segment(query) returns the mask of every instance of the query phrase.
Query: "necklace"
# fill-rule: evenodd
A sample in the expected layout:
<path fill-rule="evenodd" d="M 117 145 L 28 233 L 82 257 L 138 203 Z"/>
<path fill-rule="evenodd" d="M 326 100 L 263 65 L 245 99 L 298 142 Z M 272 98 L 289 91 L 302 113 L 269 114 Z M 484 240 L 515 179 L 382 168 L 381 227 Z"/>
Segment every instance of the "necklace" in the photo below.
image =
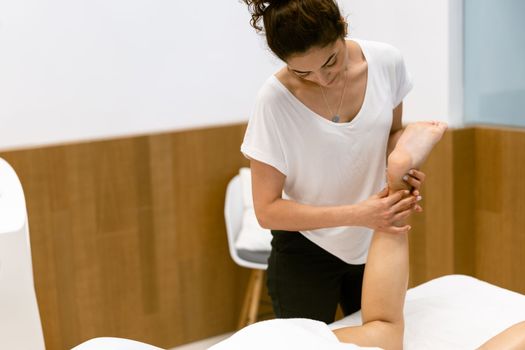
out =
<path fill-rule="evenodd" d="M 345 76 L 344 85 L 339 104 L 336 114 L 333 114 L 331 109 L 327 101 L 326 96 L 324 90 L 321 85 L 318 85 L 322 93 L 324 101 L 330 114 L 330 115 L 334 116 L 331 119 L 332 122 L 337 123 L 340 121 L 340 115 L 339 115 L 345 93 L 347 82 L 346 72 L 344 72 Z"/>

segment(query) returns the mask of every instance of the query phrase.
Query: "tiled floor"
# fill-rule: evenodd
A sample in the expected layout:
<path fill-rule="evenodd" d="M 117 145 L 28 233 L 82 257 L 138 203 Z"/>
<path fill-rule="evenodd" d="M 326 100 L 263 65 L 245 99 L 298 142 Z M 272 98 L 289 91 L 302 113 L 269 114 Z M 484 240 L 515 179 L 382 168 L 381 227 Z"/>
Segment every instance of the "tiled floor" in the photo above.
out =
<path fill-rule="evenodd" d="M 205 350 L 209 347 L 217 343 L 233 334 L 234 333 L 228 333 L 226 334 L 225 334 L 210 338 L 206 339 L 196 342 L 184 345 L 170 349 L 171 350 Z"/>

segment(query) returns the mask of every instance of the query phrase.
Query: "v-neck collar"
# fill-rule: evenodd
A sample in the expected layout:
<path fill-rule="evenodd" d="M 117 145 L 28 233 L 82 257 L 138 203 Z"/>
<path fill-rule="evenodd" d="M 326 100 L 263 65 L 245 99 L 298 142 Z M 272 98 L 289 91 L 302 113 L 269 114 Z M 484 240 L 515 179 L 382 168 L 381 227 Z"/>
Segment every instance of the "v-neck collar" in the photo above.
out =
<path fill-rule="evenodd" d="M 276 83 L 279 88 L 284 91 L 291 101 L 300 106 L 316 118 L 322 122 L 338 127 L 348 127 L 356 123 L 356 122 L 362 115 L 368 100 L 369 92 L 370 88 L 371 68 L 371 61 L 365 49 L 360 41 L 356 39 L 349 40 L 355 42 L 359 46 L 367 64 L 367 78 L 364 98 L 359 110 L 352 120 L 345 122 L 341 123 L 337 123 L 327 119 L 321 115 L 314 111 L 305 104 L 296 96 L 274 75 L 271 77 Z"/>

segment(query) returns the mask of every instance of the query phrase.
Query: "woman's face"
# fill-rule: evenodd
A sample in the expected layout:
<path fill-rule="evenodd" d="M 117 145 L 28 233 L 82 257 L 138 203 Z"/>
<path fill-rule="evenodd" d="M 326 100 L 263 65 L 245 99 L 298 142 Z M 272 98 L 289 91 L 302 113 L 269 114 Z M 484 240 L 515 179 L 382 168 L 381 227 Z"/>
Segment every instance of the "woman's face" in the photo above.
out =
<path fill-rule="evenodd" d="M 298 78 L 317 84 L 324 87 L 330 87 L 342 77 L 347 65 L 348 57 L 345 40 L 341 39 L 322 48 L 316 47 L 312 48 L 303 54 L 291 56 L 287 61 L 288 70 Z"/>

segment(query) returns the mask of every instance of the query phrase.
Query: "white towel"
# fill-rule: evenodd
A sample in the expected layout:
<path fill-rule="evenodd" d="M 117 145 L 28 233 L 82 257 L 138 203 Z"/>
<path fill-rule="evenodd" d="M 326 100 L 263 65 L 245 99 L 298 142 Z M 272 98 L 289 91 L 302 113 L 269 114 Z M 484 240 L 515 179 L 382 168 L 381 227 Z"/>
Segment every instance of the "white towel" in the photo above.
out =
<path fill-rule="evenodd" d="M 325 323 L 308 319 L 277 319 L 266 321 L 258 322 L 242 329 L 227 339 L 209 348 L 209 350 L 288 350 L 345 350 L 368 349 L 379 349 L 377 348 L 364 348 L 356 345 L 343 343 L 339 342 L 335 335 L 328 327 Z"/>

